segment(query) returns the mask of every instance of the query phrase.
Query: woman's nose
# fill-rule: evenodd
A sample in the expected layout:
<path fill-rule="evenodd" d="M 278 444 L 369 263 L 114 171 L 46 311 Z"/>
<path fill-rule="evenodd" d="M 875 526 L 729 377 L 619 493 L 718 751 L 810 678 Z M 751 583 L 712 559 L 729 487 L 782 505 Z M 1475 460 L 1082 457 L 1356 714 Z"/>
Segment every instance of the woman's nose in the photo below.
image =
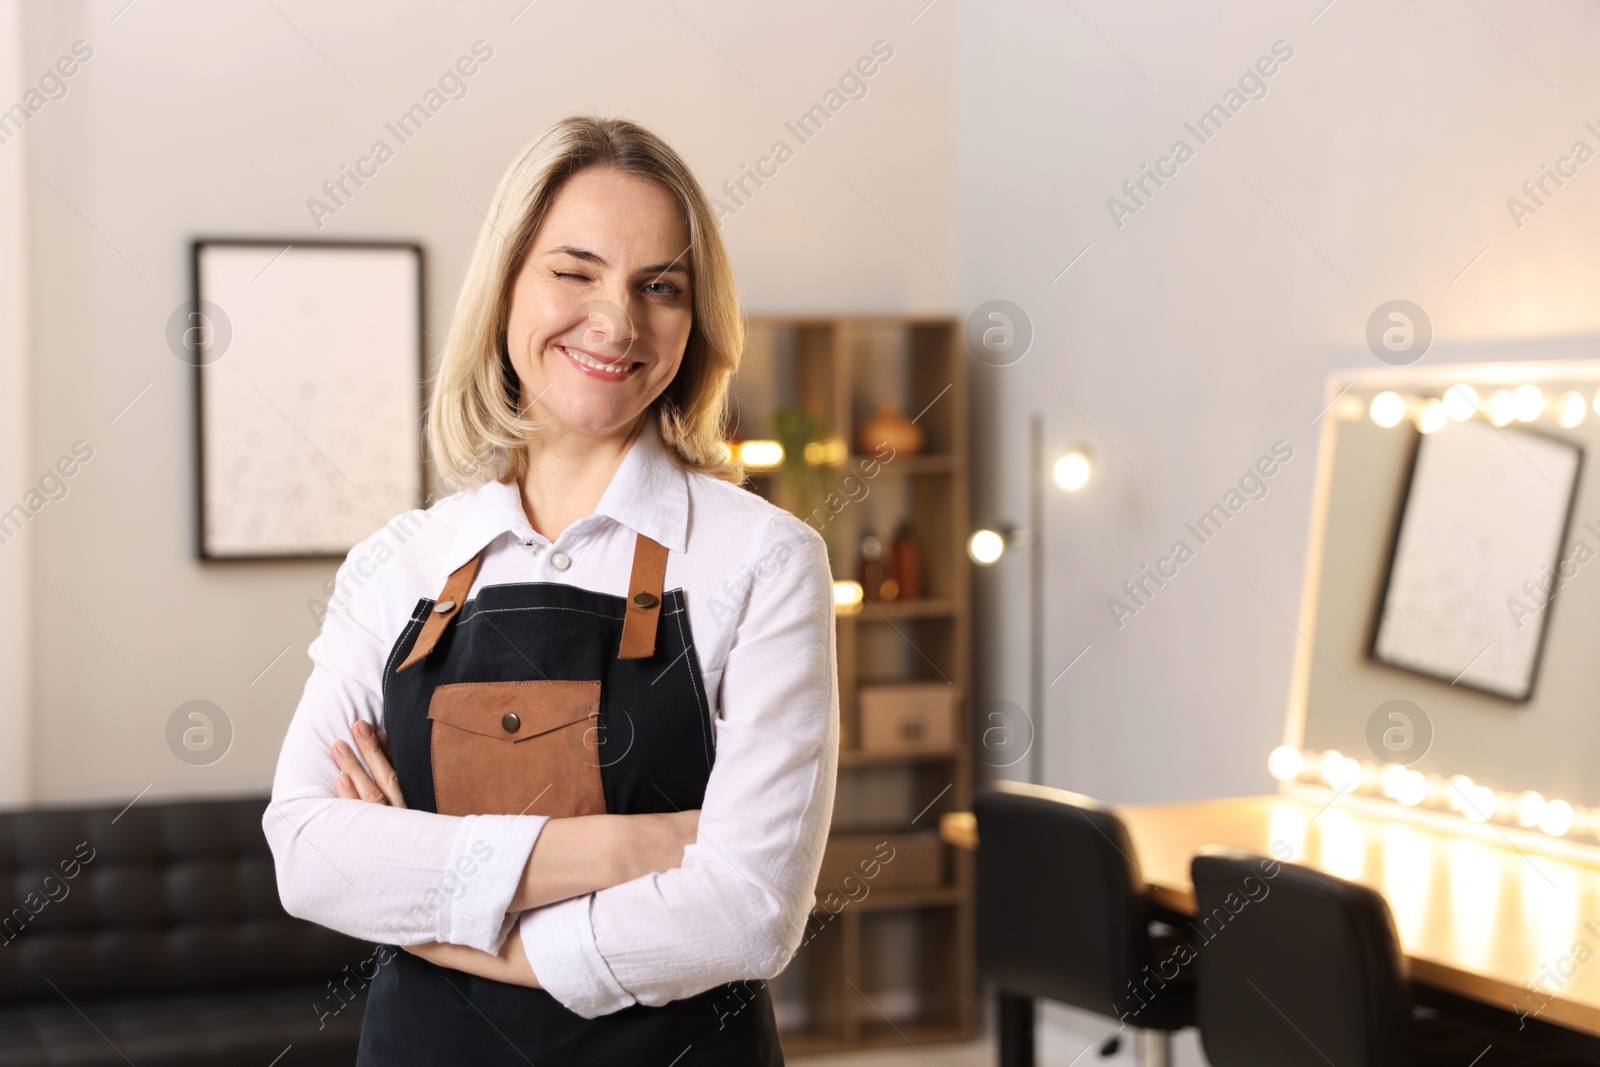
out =
<path fill-rule="evenodd" d="M 582 342 L 584 347 L 597 350 L 610 346 L 630 346 L 636 337 L 632 314 L 626 306 L 611 299 L 590 301 L 585 310 L 586 314 Z"/>

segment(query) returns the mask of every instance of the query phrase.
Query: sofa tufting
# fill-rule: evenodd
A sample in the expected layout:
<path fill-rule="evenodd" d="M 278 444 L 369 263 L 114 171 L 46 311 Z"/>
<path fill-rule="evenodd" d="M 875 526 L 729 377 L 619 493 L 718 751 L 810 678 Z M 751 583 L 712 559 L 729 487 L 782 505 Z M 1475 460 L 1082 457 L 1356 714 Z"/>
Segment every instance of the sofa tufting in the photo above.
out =
<path fill-rule="evenodd" d="M 249 1065 L 256 1067 L 317 1067 L 354 1064 L 364 1002 L 361 995 L 376 960 L 374 947 L 289 916 L 279 902 L 272 859 L 261 828 L 266 801 L 231 799 L 69 809 L 33 809 L 0 813 L 0 997 L 0 1067 Z"/>

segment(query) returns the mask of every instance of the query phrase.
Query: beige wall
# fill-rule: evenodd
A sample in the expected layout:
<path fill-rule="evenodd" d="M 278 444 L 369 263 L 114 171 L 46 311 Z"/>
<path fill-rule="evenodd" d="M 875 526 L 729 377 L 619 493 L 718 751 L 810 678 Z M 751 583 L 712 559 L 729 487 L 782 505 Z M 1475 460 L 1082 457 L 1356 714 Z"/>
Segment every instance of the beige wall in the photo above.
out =
<path fill-rule="evenodd" d="M 201 566 L 192 557 L 190 381 L 162 340 L 167 315 L 186 297 L 185 243 L 197 233 L 416 237 L 429 248 L 431 346 L 437 347 L 480 208 L 515 146 L 554 117 L 583 108 L 638 117 L 677 144 L 713 191 L 756 158 L 877 39 L 896 49 L 862 100 L 850 103 L 724 226 L 750 309 L 967 310 L 996 296 L 1024 305 L 1035 325 L 1034 351 L 1014 368 L 974 367 L 977 518 L 1026 513 L 1026 414 L 1042 410 L 1053 448 L 1084 438 L 1100 458 L 1090 491 L 1048 501 L 1046 678 L 1090 650 L 1049 689 L 1046 779 L 1117 801 L 1265 791 L 1265 755 L 1281 736 L 1295 637 L 1322 382 L 1332 368 L 1374 366 L 1362 330 L 1377 303 L 1403 296 L 1429 309 L 1438 337 L 1428 360 L 1597 355 L 1600 160 L 1517 228 L 1504 202 L 1580 136 L 1600 78 L 1586 51 L 1600 24 L 1590 8 L 1496 7 L 1491 11 L 1343 0 L 1319 14 L 1259 0 L 1141 12 L 1109 5 L 813 5 L 802 11 L 637 4 L 477 8 L 272 5 L 108 3 L 29 6 L 20 77 L 30 78 L 81 37 L 96 56 L 1 156 L 27 159 L 30 477 L 81 438 L 97 455 L 28 530 L 34 578 L 8 586 L 35 643 L 34 794 L 47 799 L 262 787 L 303 678 L 322 564 Z M 496 57 L 323 231 L 315 231 L 304 203 L 479 38 Z M 1226 530 L 1120 630 L 1106 604 L 1280 438 L 1297 456 Z M 1119 230 L 1105 205 L 1279 39 L 1295 50 L 1255 99 Z M 1026 565 L 1021 556 L 979 577 L 981 697 L 1027 702 Z M 192 698 L 215 700 L 235 719 L 236 750 L 207 770 L 181 765 L 164 747 L 165 717 Z"/>
<path fill-rule="evenodd" d="M 1405 297 L 1427 309 L 1438 337 L 1425 362 L 1600 356 L 1600 160 L 1590 162 L 1518 229 L 1505 202 L 1580 137 L 1598 150 L 1600 67 L 1591 60 L 1600 10 L 1591 6 L 1340 1 L 1331 5 L 1232 0 L 1206 5 L 965 5 L 959 9 L 958 242 L 972 302 L 1002 296 L 1025 307 L 1037 331 L 1034 352 L 1010 369 L 974 368 L 975 428 L 978 514 L 1026 514 L 1026 412 L 1043 411 L 1053 447 L 1087 439 L 1100 457 L 1096 483 L 1076 498 L 1050 497 L 1045 681 L 1093 646 L 1049 691 L 1047 781 L 1114 801 L 1181 799 L 1272 791 L 1265 758 L 1282 737 L 1298 617 L 1323 381 L 1334 367 L 1380 367 L 1363 340 L 1367 318 L 1382 301 Z M 1262 501 L 1251 503 L 1120 631 L 1105 605 L 1280 438 L 1296 449 Z M 1295 51 L 1253 99 L 1119 230 L 1105 203 L 1179 137 L 1279 39 Z M 988 608 L 978 627 L 986 693 L 1026 703 L 1025 562 L 978 584 Z"/>
<path fill-rule="evenodd" d="M 26 146 L 24 137 L 13 137 L 0 147 L 0 510 L 21 499 L 32 479 L 29 444 L 29 387 L 31 362 L 27 357 L 27 312 Z M 9 610 L 0 615 L 0 805 L 25 801 L 31 794 L 31 711 L 32 637 L 31 538 L 22 535 L 0 543 L 0 582 Z M 21 0 L 0 0 L 0 101 L 20 100 L 24 86 Z"/>
<path fill-rule="evenodd" d="M 27 623 L 34 641 L 33 796 L 44 801 L 189 793 L 238 793 L 267 788 L 282 734 L 310 667 L 304 652 L 317 627 L 306 605 L 333 570 L 327 563 L 201 565 L 195 558 L 191 373 L 167 350 L 167 316 L 188 297 L 187 242 L 197 234 L 414 238 L 427 247 L 429 350 L 437 350 L 483 206 L 516 148 L 554 119 L 577 110 L 627 116 L 654 128 L 684 154 L 710 192 L 786 137 L 796 153 L 723 227 L 749 309 L 948 309 L 953 293 L 921 256 L 953 272 L 951 8 L 937 6 L 918 19 L 842 2 L 754 14 L 745 8 L 635 2 L 577 7 L 409 3 L 236 5 L 102 2 L 28 7 L 22 71 L 38 73 L 82 38 L 94 55 L 26 129 L 33 425 L 28 470 L 41 469 L 83 439 L 95 449 L 61 500 L 46 505 L 25 534 L 36 558 Z M 416 102 L 448 66 L 482 39 L 495 53 L 452 101 L 319 231 L 305 201 L 384 134 L 383 123 Z M 168 752 L 164 728 L 173 709 L 194 698 L 221 705 L 236 731 L 232 751 L 212 767 L 189 767 Z M 805 146 L 784 129 L 880 39 L 894 56 Z M 23 727 L 12 704 L 10 737 Z"/>

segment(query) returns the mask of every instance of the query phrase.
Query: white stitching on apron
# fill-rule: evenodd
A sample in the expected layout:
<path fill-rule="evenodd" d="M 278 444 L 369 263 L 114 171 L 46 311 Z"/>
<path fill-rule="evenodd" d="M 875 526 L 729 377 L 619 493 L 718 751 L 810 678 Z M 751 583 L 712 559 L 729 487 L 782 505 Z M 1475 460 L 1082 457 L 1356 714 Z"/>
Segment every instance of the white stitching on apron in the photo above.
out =
<path fill-rule="evenodd" d="M 506 608 L 478 609 L 473 610 L 469 615 L 463 611 L 462 625 L 469 623 L 475 618 L 488 614 L 527 611 L 566 611 L 586 614 L 614 621 L 618 621 L 616 616 L 571 607 L 550 605 L 537 605 Z"/>
<path fill-rule="evenodd" d="M 706 724 L 710 712 L 700 689 L 700 681 L 696 676 L 697 672 L 691 663 L 687 668 L 696 697 L 700 713 L 697 717 L 701 726 L 703 748 L 706 758 L 708 770 L 713 766 Z M 684 645 L 686 651 L 691 648 L 690 640 L 684 632 L 682 616 L 687 612 L 681 609 L 672 613 L 679 616 L 677 623 L 680 633 L 680 639 Z"/>
<path fill-rule="evenodd" d="M 383 676 L 380 696 L 386 701 L 388 681 L 393 671 L 394 662 L 401 649 L 410 647 L 405 640 L 406 636 L 411 632 L 413 626 L 419 621 L 416 613 L 414 612 L 402 633 L 396 641 L 386 662 Z"/>

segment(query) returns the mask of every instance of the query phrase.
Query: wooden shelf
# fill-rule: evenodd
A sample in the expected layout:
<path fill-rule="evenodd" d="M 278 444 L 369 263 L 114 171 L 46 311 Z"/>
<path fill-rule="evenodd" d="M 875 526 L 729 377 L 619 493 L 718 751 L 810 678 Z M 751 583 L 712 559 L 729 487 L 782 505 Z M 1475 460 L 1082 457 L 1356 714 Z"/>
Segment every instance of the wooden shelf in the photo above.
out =
<path fill-rule="evenodd" d="M 923 888 L 889 889 L 871 891 L 859 901 L 851 905 L 864 911 L 880 911 L 954 906 L 964 903 L 966 895 L 960 886 L 935 886 Z"/>
<path fill-rule="evenodd" d="M 848 1042 L 840 1037 L 807 1030 L 786 1032 L 782 1037 L 785 1056 L 798 1057 L 821 1055 L 859 1049 L 873 1049 L 891 1047 L 914 1048 L 923 1045 L 964 1041 L 974 1038 L 974 1031 L 952 1022 L 926 1021 L 897 1021 L 890 1023 L 874 1013 L 871 1021 L 863 1019 L 857 1038 Z M 863 1003 L 863 1009 L 872 1010 L 867 1004 Z"/>
<path fill-rule="evenodd" d="M 877 461 L 875 456 L 851 454 L 844 465 L 848 469 L 859 469 L 862 463 L 878 462 L 879 474 L 916 475 L 951 474 L 958 470 L 957 458 L 949 454 L 921 454 L 906 456 L 898 456 L 887 462 Z"/>
<path fill-rule="evenodd" d="M 970 529 L 967 352 L 962 321 L 940 315 L 781 315 L 748 317 L 745 355 L 734 385 L 738 427 L 746 439 L 776 438 L 779 413 L 786 407 L 807 414 L 819 434 L 855 445 L 858 428 L 887 400 L 923 429 L 923 450 L 884 461 L 872 454 L 850 453 L 836 466 L 807 468 L 802 477 L 784 477 L 781 470 L 751 471 L 746 488 L 806 518 L 827 542 L 835 579 L 857 578 L 860 540 L 870 531 L 886 542 L 908 521 L 922 547 L 921 599 L 868 602 L 836 619 L 843 768 L 834 810 L 845 814 L 839 835 L 871 822 L 932 831 L 942 813 L 971 810 L 973 757 L 970 564 L 964 547 Z M 792 1056 L 970 1039 L 978 1021 L 972 855 L 943 845 L 943 884 L 915 889 L 876 889 L 813 926 L 817 929 L 773 988 L 796 1027 L 782 1032 L 784 1050 Z M 851 746 L 860 735 L 857 694 L 860 685 L 941 680 L 957 688 L 956 748 L 916 752 L 865 752 Z M 896 974 L 914 987 L 892 991 L 901 1011 L 914 1004 L 910 1018 L 887 1022 L 861 993 L 885 1004 L 867 983 L 877 974 Z"/>
<path fill-rule="evenodd" d="M 953 1022 L 923 1021 L 897 1021 L 892 1023 L 875 1016 L 875 1021 L 863 1021 L 860 1036 L 860 1047 L 875 1048 L 894 1046 L 909 1046 L 913 1048 L 920 1045 L 967 1040 L 973 1036 L 971 1030 Z"/>
<path fill-rule="evenodd" d="M 869 752 L 851 748 L 842 748 L 839 753 L 839 764 L 841 768 L 852 767 L 926 763 L 955 762 L 964 754 L 958 749 L 893 752 Z"/>
<path fill-rule="evenodd" d="M 877 462 L 877 476 L 891 475 L 904 476 L 950 475 L 960 471 L 964 472 L 964 464 L 958 465 L 958 458 L 947 454 L 921 454 L 910 456 L 899 456 L 888 462 L 877 461 L 876 457 L 852 453 L 843 464 L 835 469 L 841 474 L 860 469 L 861 464 Z M 746 473 L 750 479 L 774 479 L 780 472 L 780 468 L 747 468 Z"/>
<path fill-rule="evenodd" d="M 809 1029 L 793 1029 L 782 1031 L 782 1045 L 786 1058 L 812 1056 L 841 1052 L 858 1046 L 847 1045 L 841 1036 Z"/>
<path fill-rule="evenodd" d="M 862 621 L 878 621 L 910 619 L 952 617 L 963 612 L 965 607 L 954 599 L 936 598 L 921 598 L 910 600 L 879 601 L 864 601 L 861 610 L 847 617 Z"/>

